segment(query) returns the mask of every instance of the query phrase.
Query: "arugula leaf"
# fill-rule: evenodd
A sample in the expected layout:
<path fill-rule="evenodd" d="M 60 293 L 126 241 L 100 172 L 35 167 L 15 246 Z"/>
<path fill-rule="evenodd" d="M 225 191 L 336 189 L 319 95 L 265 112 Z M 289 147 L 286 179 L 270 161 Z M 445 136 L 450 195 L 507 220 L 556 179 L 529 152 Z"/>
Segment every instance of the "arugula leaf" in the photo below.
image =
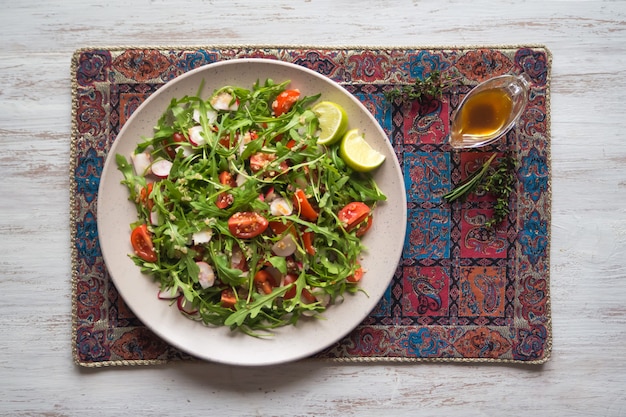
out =
<path fill-rule="evenodd" d="M 275 299 L 284 295 L 289 288 L 290 287 L 281 287 L 266 295 L 258 296 L 252 303 L 246 304 L 240 307 L 225 320 L 224 325 L 229 326 L 242 326 L 248 317 L 254 319 L 260 313 L 262 309 L 271 309 Z"/>

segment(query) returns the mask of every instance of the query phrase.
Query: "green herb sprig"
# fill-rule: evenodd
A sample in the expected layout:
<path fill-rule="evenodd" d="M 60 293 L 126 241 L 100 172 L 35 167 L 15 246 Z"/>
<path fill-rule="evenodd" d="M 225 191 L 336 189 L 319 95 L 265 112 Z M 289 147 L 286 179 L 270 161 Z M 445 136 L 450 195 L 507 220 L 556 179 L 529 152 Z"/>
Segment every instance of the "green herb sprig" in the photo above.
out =
<path fill-rule="evenodd" d="M 514 186 L 515 180 L 514 171 L 516 164 L 515 159 L 507 156 L 501 160 L 495 171 L 488 176 L 483 187 L 485 191 L 493 194 L 497 197 L 494 207 L 494 216 L 486 222 L 486 227 L 491 227 L 495 226 L 508 216 L 509 212 L 509 199 Z"/>
<path fill-rule="evenodd" d="M 385 92 L 385 96 L 389 102 L 399 98 L 406 100 L 416 100 L 422 103 L 424 100 L 437 99 L 441 98 L 445 89 L 451 85 L 451 79 L 449 76 L 445 76 L 438 70 L 436 70 L 431 72 L 428 76 L 423 79 L 416 79 L 414 83 L 400 88 L 396 88 Z"/>
<path fill-rule="evenodd" d="M 486 222 L 484 226 L 491 227 L 495 226 L 508 216 L 509 212 L 509 198 L 515 182 L 514 171 L 517 162 L 510 156 L 503 157 L 495 169 L 490 169 L 493 162 L 498 154 L 494 153 L 481 167 L 473 173 L 464 181 L 448 193 L 442 197 L 446 202 L 450 203 L 458 199 L 464 199 L 471 193 L 477 190 L 482 190 L 493 194 L 496 198 L 493 217 Z"/>

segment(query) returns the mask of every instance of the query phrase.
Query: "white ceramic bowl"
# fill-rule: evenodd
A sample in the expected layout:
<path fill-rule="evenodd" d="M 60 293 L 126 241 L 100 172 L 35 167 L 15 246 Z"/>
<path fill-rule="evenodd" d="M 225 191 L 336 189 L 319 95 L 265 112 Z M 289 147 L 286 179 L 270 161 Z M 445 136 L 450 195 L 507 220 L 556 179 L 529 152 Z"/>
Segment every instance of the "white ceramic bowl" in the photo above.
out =
<path fill-rule="evenodd" d="M 169 82 L 146 100 L 133 114 L 123 127 L 111 148 L 103 170 L 99 190 L 97 222 L 102 253 L 112 280 L 126 303 L 143 323 L 168 343 L 196 357 L 221 363 L 243 365 L 268 365 L 292 361 L 309 356 L 329 346 L 348 334 L 370 313 L 385 292 L 395 271 L 402 251 L 406 225 L 406 202 L 404 181 L 397 159 L 386 135 L 375 119 L 361 103 L 338 84 L 315 72 L 297 65 L 267 59 L 239 59 L 211 64 L 191 71 Z M 119 154 L 129 157 L 142 137 L 152 136 L 153 128 L 172 98 L 194 95 L 203 80 L 207 97 L 215 89 L 229 84 L 249 88 L 259 79 L 262 83 L 267 77 L 279 82 L 291 79 L 291 88 L 297 88 L 305 95 L 322 94 L 322 99 L 336 102 L 344 107 L 349 118 L 349 125 L 362 130 L 371 146 L 386 155 L 386 162 L 373 174 L 379 186 L 388 197 L 388 201 L 377 205 L 374 224 L 363 240 L 367 248 L 362 265 L 367 272 L 360 284 L 367 294 L 348 295 L 344 302 L 330 307 L 321 319 L 304 320 L 297 325 L 277 329 L 271 338 L 254 338 L 229 329 L 208 327 L 184 317 L 175 306 L 157 298 L 158 287 L 151 277 L 144 275 L 128 256 L 132 251 L 129 238 L 129 224 L 136 220 L 136 209 L 128 199 L 128 189 L 120 183 L 122 176 L 116 165 L 114 155 Z"/>

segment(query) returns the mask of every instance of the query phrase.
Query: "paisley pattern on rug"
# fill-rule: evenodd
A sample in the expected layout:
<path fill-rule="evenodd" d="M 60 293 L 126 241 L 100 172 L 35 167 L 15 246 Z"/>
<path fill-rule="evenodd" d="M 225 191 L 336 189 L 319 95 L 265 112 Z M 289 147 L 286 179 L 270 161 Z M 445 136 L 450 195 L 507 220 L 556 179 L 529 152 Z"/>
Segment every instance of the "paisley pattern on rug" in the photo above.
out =
<path fill-rule="evenodd" d="M 100 252 L 96 219 L 98 185 L 107 152 L 125 122 L 143 101 L 168 81 L 192 69 L 217 61 L 241 58 L 268 58 L 290 62 L 312 69 L 340 83 L 378 119 L 394 148 L 404 174 L 408 204 L 407 233 L 402 256 L 391 284 L 374 310 L 351 334 L 314 357 L 342 361 L 489 361 L 543 363 L 551 356 L 551 328 L 549 284 L 550 212 L 551 208 L 549 112 L 550 52 L 541 46 L 470 49 L 436 48 L 349 49 L 256 47 L 208 47 L 192 49 L 151 48 L 85 49 L 76 52 L 73 58 L 73 121 L 70 177 L 73 291 L 73 352 L 76 363 L 85 366 L 149 364 L 193 358 L 162 341 L 138 320 L 114 288 Z M 478 83 L 495 75 L 526 72 L 532 80 L 529 102 L 516 128 L 502 141 L 479 150 L 456 152 L 448 144 L 450 116 L 466 93 Z M 493 196 L 475 193 L 462 202 L 447 204 L 441 197 L 469 175 L 494 152 L 514 155 L 518 164 L 509 217 L 494 229 L 483 226 L 493 211 Z M 427 76 L 435 70 L 452 76 L 456 84 L 440 99 L 422 102 L 387 101 L 384 92 Z"/>

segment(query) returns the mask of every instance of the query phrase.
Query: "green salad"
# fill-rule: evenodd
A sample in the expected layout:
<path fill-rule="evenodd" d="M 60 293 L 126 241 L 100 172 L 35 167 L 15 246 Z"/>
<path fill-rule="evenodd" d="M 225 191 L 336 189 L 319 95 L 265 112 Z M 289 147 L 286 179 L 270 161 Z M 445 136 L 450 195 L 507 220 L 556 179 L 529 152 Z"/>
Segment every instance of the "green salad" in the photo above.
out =
<path fill-rule="evenodd" d="M 176 304 L 182 313 L 207 325 L 224 326 L 256 336 L 265 335 L 273 328 L 294 324 L 304 316 L 317 316 L 347 293 L 357 293 L 364 271 L 359 262 L 365 248 L 360 240 L 372 225 L 376 204 L 386 198 L 369 173 L 353 171 L 340 156 L 339 144 L 325 145 L 317 144 L 323 127 L 313 105 L 321 96 L 302 96 L 298 90 L 288 88 L 289 81 L 278 84 L 269 79 L 263 83 L 257 82 L 249 89 L 224 85 L 205 100 L 198 95 L 173 99 L 159 120 L 152 137 L 144 138 L 129 157 L 117 153 L 116 161 L 137 210 L 137 220 L 131 224 L 130 237 L 134 252 L 131 256 L 142 272 L 151 275 L 159 285 L 158 297 Z M 343 120 L 339 125 L 348 129 Z"/>

